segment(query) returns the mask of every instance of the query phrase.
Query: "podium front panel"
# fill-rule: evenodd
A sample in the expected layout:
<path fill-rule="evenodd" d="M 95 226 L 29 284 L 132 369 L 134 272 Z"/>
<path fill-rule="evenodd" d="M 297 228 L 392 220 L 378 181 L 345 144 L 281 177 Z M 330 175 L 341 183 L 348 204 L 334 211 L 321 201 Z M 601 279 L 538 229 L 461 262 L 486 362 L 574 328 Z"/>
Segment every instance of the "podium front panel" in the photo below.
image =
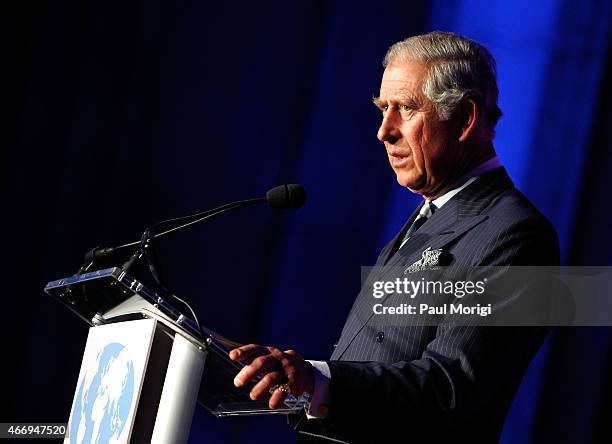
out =
<path fill-rule="evenodd" d="M 90 328 L 68 424 L 68 434 L 63 443 L 72 444 L 87 442 L 107 442 L 126 443 L 130 441 L 141 391 L 146 372 L 157 321 L 150 319 L 119 323 Z"/>

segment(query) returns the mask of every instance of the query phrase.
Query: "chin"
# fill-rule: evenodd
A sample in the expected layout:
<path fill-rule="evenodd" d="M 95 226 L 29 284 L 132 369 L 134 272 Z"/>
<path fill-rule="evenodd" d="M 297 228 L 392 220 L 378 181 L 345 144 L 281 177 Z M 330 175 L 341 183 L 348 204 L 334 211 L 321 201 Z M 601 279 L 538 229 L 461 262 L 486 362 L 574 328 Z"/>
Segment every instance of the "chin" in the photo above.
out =
<path fill-rule="evenodd" d="M 399 185 L 409 189 L 414 192 L 417 188 L 418 190 L 423 181 L 413 177 L 413 175 L 402 172 L 396 172 L 396 179 Z"/>

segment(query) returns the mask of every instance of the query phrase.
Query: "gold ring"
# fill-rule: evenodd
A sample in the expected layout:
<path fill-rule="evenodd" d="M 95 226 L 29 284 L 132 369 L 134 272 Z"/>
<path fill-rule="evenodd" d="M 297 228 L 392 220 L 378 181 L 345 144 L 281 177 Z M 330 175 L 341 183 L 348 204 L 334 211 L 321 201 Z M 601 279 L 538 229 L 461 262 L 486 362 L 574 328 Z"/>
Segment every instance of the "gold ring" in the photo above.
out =
<path fill-rule="evenodd" d="M 285 383 L 284 384 L 280 384 L 276 389 L 285 394 L 287 394 L 291 391 L 290 390 L 289 384 Z"/>

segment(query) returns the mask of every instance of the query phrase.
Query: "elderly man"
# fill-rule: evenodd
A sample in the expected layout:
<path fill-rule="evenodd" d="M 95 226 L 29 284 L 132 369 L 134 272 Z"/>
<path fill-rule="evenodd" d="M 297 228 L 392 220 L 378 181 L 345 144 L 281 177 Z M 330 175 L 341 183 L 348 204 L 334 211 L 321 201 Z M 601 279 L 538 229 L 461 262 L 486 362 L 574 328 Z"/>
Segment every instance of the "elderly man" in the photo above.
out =
<path fill-rule="evenodd" d="M 553 228 L 513 185 L 497 157 L 493 146 L 494 128 L 501 114 L 497 104 L 498 92 L 494 60 L 487 49 L 473 41 L 451 33 L 435 32 L 410 38 L 392 45 L 386 54 L 379 96 L 373 101 L 383 115 L 377 138 L 383 143 L 399 184 L 425 198 L 395 238 L 382 250 L 373 273 L 384 277 L 387 270 L 418 264 L 427 252 L 444 252 L 444 266 L 558 265 L 559 258 L 558 242 Z M 272 388 L 269 407 L 278 408 L 288 392 L 298 396 L 305 391 L 313 395 L 308 414 L 297 423 L 303 439 L 328 437 L 339 442 L 391 442 L 452 439 L 491 442 L 498 440 L 507 411 L 527 366 L 545 337 L 546 329 L 458 325 L 449 320 L 433 327 L 409 322 L 382 323 L 372 313 L 371 290 L 364 287 L 352 307 L 331 360 L 324 362 L 303 360 L 297 353 L 252 344 L 230 351 L 230 358 L 248 363 L 235 378 L 235 385 L 241 386 L 258 374 L 264 375 L 251 391 L 253 400 L 267 395 Z M 516 296 L 503 302 L 508 306 L 521 300 Z"/>

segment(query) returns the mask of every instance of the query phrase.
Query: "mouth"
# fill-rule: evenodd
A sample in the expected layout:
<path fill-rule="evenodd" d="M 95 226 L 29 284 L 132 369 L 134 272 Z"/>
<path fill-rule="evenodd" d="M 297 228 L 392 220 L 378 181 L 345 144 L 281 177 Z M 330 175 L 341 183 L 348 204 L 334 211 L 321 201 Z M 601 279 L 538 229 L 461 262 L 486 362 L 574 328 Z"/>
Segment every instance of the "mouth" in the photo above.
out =
<path fill-rule="evenodd" d="M 410 157 L 410 154 L 405 154 L 388 152 L 388 155 L 391 166 L 395 168 L 400 168 L 406 166 L 409 161 Z"/>

